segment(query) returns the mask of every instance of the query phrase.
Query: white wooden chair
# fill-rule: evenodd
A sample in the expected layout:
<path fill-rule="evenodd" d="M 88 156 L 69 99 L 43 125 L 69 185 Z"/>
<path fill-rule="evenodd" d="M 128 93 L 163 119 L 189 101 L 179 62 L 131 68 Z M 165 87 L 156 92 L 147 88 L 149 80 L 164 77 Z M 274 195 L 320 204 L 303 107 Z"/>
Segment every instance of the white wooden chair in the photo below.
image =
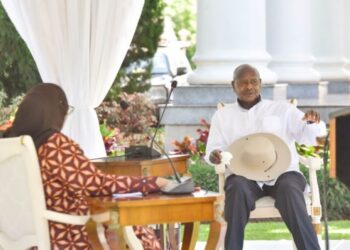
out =
<path fill-rule="evenodd" d="M 321 207 L 319 189 L 316 171 L 320 169 L 322 164 L 322 159 L 314 157 L 307 157 L 300 156 L 299 158 L 301 163 L 307 167 L 309 171 L 309 190 L 305 194 L 305 199 L 308 213 L 311 217 L 313 226 L 319 240 L 321 240 L 321 211 L 322 211 Z M 274 199 L 269 196 L 265 196 L 256 201 L 256 208 L 251 212 L 250 217 L 251 219 L 274 218 L 280 218 L 281 216 L 279 212 L 274 205 Z M 225 179 L 224 172 L 218 173 L 219 179 L 219 192 L 224 195 L 224 185 Z M 222 102 L 217 105 L 218 108 L 222 108 L 224 105 Z M 223 210 L 223 203 L 222 206 L 222 212 Z M 294 100 L 292 103 L 295 104 Z"/>
<path fill-rule="evenodd" d="M 51 211 L 46 209 L 43 187 L 37 154 L 31 137 L 27 136 L 20 136 L 22 137 L 0 139 L 0 181 L 1 185 L 0 192 L 0 248 L 7 250 L 19 250 L 28 249 L 33 246 L 37 246 L 39 250 L 46 250 L 50 249 L 50 242 L 48 220 L 53 221 L 70 224 L 84 225 L 90 217 L 89 215 L 85 216 L 78 216 L 65 214 Z"/>

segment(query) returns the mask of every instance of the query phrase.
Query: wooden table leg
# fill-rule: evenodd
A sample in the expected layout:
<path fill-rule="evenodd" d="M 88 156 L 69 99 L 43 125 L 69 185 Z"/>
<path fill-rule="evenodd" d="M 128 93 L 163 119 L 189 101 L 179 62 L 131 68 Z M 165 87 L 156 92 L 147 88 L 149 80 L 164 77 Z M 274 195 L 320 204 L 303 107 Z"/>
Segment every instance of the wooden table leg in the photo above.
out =
<path fill-rule="evenodd" d="M 103 249 L 98 238 L 98 234 L 96 228 L 96 223 L 91 220 L 90 219 L 86 225 L 86 229 L 88 233 L 88 238 L 91 244 L 92 244 L 92 248 L 95 250 L 103 250 Z"/>
<path fill-rule="evenodd" d="M 175 227 L 177 226 L 179 226 L 174 223 L 170 223 L 169 225 L 168 223 L 168 237 L 169 241 L 170 249 L 174 249 L 175 250 L 179 249 L 178 231 L 179 229 Z"/>
<path fill-rule="evenodd" d="M 224 202 L 223 197 L 217 201 L 215 205 L 215 220 L 210 223 L 210 229 L 208 238 L 205 250 L 215 250 L 224 249 L 224 241 L 226 232 L 227 224 L 223 217 L 224 209 Z"/>
<path fill-rule="evenodd" d="M 188 223 L 184 223 L 184 233 L 182 245 L 182 250 L 193 250 L 195 249 L 195 245 L 197 241 L 200 223 L 200 222 L 196 221 L 198 222 Z"/>
<path fill-rule="evenodd" d="M 168 249 L 167 248 L 167 235 L 166 231 L 167 227 L 167 224 L 159 224 L 158 227 L 159 225 L 160 239 L 160 243 L 164 250 Z"/>

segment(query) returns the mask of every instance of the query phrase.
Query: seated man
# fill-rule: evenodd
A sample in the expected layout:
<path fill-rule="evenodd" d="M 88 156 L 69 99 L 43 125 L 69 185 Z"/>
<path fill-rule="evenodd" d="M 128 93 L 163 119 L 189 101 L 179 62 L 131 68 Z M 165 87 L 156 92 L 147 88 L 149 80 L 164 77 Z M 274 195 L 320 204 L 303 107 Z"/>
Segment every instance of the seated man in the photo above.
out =
<path fill-rule="evenodd" d="M 230 170 L 226 168 L 225 195 L 225 206 L 224 210 L 227 229 L 225 240 L 225 249 L 236 250 L 243 248 L 244 230 L 250 215 L 250 211 L 254 210 L 256 200 L 267 195 L 271 196 L 276 200 L 275 204 L 292 235 L 296 245 L 299 250 L 305 249 L 309 250 L 320 249 L 316 235 L 307 212 L 303 193 L 306 186 L 306 180 L 299 170 L 298 157 L 295 146 L 295 142 L 312 145 L 316 143 L 316 137 L 326 134 L 324 122 L 320 122 L 320 115 L 312 110 L 306 112 L 305 114 L 294 106 L 285 102 L 280 102 L 262 99 L 260 95 L 261 89 L 261 80 L 258 70 L 250 65 L 245 64 L 239 66 L 235 69 L 232 84 L 233 89 L 237 96 L 237 102 L 218 110 L 213 116 L 207 145 L 207 151 L 206 159 L 213 164 L 221 164 L 221 151 L 226 151 L 231 144 L 244 136 L 260 132 L 273 133 L 283 140 L 289 147 L 291 154 L 291 162 L 286 171 L 273 180 L 265 181 L 255 181 L 242 176 L 233 174 Z"/>

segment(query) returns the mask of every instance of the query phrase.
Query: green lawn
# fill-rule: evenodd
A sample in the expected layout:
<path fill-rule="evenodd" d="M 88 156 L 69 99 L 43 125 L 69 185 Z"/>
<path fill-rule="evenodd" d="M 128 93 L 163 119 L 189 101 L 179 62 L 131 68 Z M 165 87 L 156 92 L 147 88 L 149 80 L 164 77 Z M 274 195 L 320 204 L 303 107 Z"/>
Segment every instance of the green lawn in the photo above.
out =
<path fill-rule="evenodd" d="M 283 222 L 250 222 L 247 226 L 245 233 L 245 240 L 270 240 L 291 239 L 291 235 L 286 227 Z M 348 221 L 333 221 L 329 222 L 329 234 L 331 240 L 342 239 L 346 239 L 350 240 L 350 220 Z M 209 224 L 203 224 L 200 226 L 199 241 L 206 241 L 208 236 L 209 228 Z"/>

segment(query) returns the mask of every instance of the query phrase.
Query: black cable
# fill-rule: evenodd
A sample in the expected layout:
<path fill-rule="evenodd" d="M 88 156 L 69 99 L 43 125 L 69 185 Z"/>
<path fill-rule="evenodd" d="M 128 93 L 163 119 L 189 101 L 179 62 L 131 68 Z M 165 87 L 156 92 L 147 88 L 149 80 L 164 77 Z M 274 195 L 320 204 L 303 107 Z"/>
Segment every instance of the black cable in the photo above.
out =
<path fill-rule="evenodd" d="M 325 236 L 325 250 L 329 250 L 329 239 L 328 222 L 327 203 L 328 180 L 328 158 L 329 140 L 328 142 L 329 137 L 329 133 L 328 131 L 324 144 L 323 163 L 323 196 L 322 194 L 323 205 L 322 207 L 324 220 Z"/>
<path fill-rule="evenodd" d="M 179 176 L 178 177 L 178 172 L 177 172 L 173 162 L 172 160 L 163 148 L 159 145 L 157 141 L 154 141 L 154 145 L 155 143 L 156 145 L 166 157 L 168 160 L 172 168 L 175 178 L 178 183 L 182 183 L 182 182 Z"/>

